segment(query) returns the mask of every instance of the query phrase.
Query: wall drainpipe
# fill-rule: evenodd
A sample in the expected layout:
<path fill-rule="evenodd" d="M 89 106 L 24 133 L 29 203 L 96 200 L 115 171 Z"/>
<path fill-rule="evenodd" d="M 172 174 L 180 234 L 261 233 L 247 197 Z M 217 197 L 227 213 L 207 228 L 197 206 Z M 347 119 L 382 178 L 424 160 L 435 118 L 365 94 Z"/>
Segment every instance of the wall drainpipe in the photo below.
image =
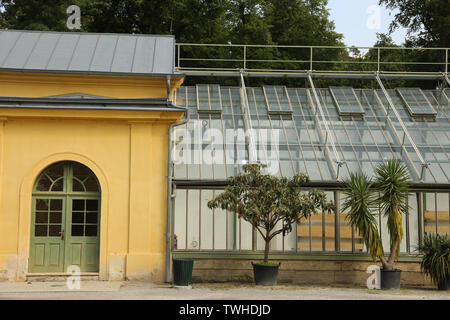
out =
<path fill-rule="evenodd" d="M 171 261 L 171 253 L 172 243 L 171 224 L 172 223 L 171 216 L 171 200 L 176 196 L 172 194 L 172 134 L 173 128 L 187 123 L 189 119 L 189 111 L 186 107 L 184 117 L 182 121 L 175 123 L 171 124 L 168 131 L 168 159 L 167 182 L 167 202 L 166 241 L 166 282 L 169 283 L 171 282 L 171 267 L 170 269 Z"/>

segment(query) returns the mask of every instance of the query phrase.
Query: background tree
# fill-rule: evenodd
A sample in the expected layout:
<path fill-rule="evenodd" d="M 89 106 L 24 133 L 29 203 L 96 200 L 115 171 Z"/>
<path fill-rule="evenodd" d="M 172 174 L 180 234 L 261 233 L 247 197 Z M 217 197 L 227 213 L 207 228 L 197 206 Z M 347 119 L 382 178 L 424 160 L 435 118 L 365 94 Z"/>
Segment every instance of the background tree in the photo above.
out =
<path fill-rule="evenodd" d="M 417 47 L 436 47 L 445 48 L 449 47 L 450 13 L 450 7 L 449 0 L 380 0 L 378 4 L 384 5 L 389 9 L 398 9 L 399 12 L 395 15 L 390 27 L 390 33 L 401 26 L 408 29 L 406 46 Z M 440 53 L 428 51 L 424 52 L 414 51 L 417 61 L 421 61 L 425 62 L 432 61 L 438 61 L 440 55 L 440 61 L 445 62 L 446 57 L 444 49 Z M 444 66 L 438 66 L 436 71 L 443 71 Z"/>
<path fill-rule="evenodd" d="M 401 26 L 407 28 L 410 39 L 418 45 L 428 47 L 448 47 L 450 24 L 450 7 L 449 0 L 380 0 L 378 4 L 383 5 L 392 10 L 397 9 L 399 12 L 395 15 L 390 27 L 390 33 Z"/>

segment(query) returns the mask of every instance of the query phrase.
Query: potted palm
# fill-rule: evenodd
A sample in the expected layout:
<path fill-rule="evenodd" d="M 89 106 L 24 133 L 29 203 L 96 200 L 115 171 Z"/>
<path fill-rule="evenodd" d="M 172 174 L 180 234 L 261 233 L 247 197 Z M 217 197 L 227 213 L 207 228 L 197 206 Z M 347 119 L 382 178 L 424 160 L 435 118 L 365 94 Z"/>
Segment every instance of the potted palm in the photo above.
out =
<path fill-rule="evenodd" d="M 436 284 L 439 290 L 448 290 L 450 279 L 450 238 L 447 234 L 442 235 L 436 234 L 425 234 L 423 241 L 423 243 L 418 245 L 418 252 L 422 255 L 421 270 L 423 272 L 431 278 L 432 282 Z"/>
<path fill-rule="evenodd" d="M 255 285 L 276 285 L 279 263 L 269 262 L 270 241 L 277 235 L 281 234 L 285 235 L 291 231 L 293 223 L 299 223 L 302 218 L 306 218 L 320 209 L 329 212 L 333 211 L 333 204 L 327 201 L 324 193 L 314 189 L 306 193 L 302 192 L 304 184 L 310 181 L 306 174 L 298 174 L 290 179 L 277 177 L 263 173 L 265 166 L 260 164 L 248 164 L 243 166 L 243 172 L 236 176 L 228 178 L 225 190 L 215 198 L 207 203 L 210 209 L 219 207 L 230 213 L 236 213 L 239 217 L 250 223 L 259 233 L 265 241 L 264 259 L 262 263 L 253 263 Z"/>
<path fill-rule="evenodd" d="M 407 169 L 399 160 L 394 159 L 379 165 L 376 169 L 376 179 L 373 181 L 364 174 L 360 173 L 354 174 L 350 174 L 349 178 L 345 180 L 343 210 L 348 210 L 347 218 L 352 226 L 357 230 L 360 236 L 364 239 L 366 246 L 374 262 L 378 258 L 381 262 L 382 266 L 381 270 L 381 289 L 398 289 L 400 285 L 401 270 L 394 268 L 395 261 L 399 258 L 400 244 L 403 236 L 402 219 L 402 215 L 409 213 L 406 202 L 410 180 Z M 382 243 L 379 233 L 376 216 L 379 207 L 382 213 L 387 219 L 387 225 L 390 237 L 390 250 L 388 259 L 385 256 Z"/>

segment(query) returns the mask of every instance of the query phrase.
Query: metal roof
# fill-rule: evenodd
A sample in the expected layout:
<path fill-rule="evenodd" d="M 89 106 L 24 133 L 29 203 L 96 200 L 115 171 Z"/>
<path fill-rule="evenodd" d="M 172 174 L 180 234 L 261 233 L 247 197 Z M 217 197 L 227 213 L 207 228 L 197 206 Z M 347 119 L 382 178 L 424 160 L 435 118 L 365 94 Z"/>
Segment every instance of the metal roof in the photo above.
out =
<path fill-rule="evenodd" d="M 138 99 L 116 99 L 100 97 L 101 98 L 83 98 L 55 96 L 56 97 L 36 98 L 8 97 L 0 97 L 0 108 L 48 109 L 61 109 L 94 110 L 116 110 L 139 111 L 154 111 L 177 112 L 185 112 L 186 108 L 176 106 L 170 101 L 160 98 Z"/>
<path fill-rule="evenodd" d="M 111 74 L 144 75 L 169 75 L 174 74 L 174 56 L 175 40 L 174 36 L 85 33 L 59 32 L 0 30 L 0 70 L 49 72 Z"/>

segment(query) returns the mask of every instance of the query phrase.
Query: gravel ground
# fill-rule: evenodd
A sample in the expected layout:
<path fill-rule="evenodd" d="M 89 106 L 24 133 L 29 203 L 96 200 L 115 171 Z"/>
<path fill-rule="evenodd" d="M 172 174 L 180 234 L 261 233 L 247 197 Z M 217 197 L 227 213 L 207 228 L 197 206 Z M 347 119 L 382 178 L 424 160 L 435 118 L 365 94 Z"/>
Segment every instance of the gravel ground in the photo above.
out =
<path fill-rule="evenodd" d="M 83 281 L 79 290 L 68 290 L 65 282 L 40 282 L 22 283 L 0 282 L 0 299 L 25 300 L 43 299 L 54 300 L 191 300 L 450 300 L 450 291 L 439 291 L 429 288 L 403 288 L 399 290 L 371 290 L 361 287 L 339 287 L 282 285 L 271 287 L 261 287 L 250 284 L 220 283 L 194 284 L 190 287 L 174 287 L 170 285 L 141 282 L 117 282 Z"/>

